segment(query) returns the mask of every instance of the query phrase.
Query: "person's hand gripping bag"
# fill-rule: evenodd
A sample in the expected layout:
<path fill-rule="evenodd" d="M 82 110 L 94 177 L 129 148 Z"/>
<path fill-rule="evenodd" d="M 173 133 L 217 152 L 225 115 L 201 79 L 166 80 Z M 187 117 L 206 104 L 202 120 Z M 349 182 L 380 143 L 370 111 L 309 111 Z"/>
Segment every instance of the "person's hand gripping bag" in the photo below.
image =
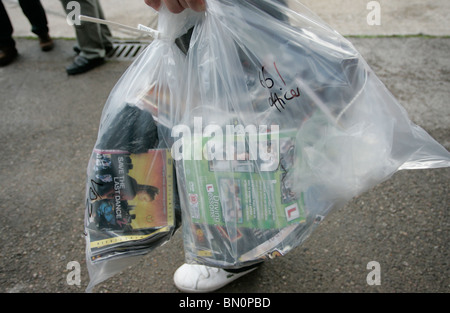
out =
<path fill-rule="evenodd" d="M 185 76 L 185 55 L 175 43 L 175 39 L 186 33 L 194 24 L 198 14 L 187 11 L 180 15 L 168 14 L 163 7 L 158 27 L 158 35 L 129 67 L 112 90 L 103 109 L 96 143 L 91 155 L 87 170 L 85 224 L 86 246 L 86 258 L 90 281 L 87 291 L 91 291 L 94 286 L 114 275 L 132 264 L 145 254 L 169 240 L 182 221 L 178 198 L 175 171 L 167 140 L 163 133 L 170 129 L 170 119 L 176 116 L 164 110 L 180 105 Z"/>
<path fill-rule="evenodd" d="M 450 154 L 421 128 L 410 121 L 405 111 L 377 77 L 351 43 L 327 25 L 297 1 L 252 1 L 208 0 L 206 12 L 193 29 L 187 56 L 186 89 L 180 103 L 171 109 L 172 130 L 167 140 L 173 141 L 172 155 L 176 162 L 177 176 L 181 202 L 186 262 L 228 268 L 237 268 L 287 253 L 306 239 L 320 220 L 331 210 L 344 205 L 347 201 L 387 179 L 399 169 L 437 168 L 450 166 Z"/>

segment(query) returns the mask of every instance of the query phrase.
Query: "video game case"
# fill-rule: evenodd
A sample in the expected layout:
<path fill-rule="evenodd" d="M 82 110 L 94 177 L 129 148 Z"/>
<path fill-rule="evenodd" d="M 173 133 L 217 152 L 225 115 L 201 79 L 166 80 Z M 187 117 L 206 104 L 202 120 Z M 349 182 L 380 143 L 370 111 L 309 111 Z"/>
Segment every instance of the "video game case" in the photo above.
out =
<path fill-rule="evenodd" d="M 175 179 L 173 161 L 169 149 L 155 149 L 142 153 L 131 153 L 121 150 L 106 150 L 94 149 L 89 165 L 88 178 L 86 228 L 92 258 L 98 260 L 100 255 L 111 255 L 123 253 L 124 249 L 132 250 L 133 245 L 136 251 L 150 245 L 166 235 L 171 235 L 175 227 Z"/>

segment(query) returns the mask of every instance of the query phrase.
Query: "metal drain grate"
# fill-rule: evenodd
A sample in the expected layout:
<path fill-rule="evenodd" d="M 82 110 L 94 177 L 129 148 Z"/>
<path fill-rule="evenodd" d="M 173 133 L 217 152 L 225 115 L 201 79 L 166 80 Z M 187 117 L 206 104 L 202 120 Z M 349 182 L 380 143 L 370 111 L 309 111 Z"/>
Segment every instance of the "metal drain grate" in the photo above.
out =
<path fill-rule="evenodd" d="M 149 43 L 145 42 L 133 42 L 127 41 L 125 42 L 114 42 L 114 46 L 113 51 L 108 54 L 107 59 L 112 60 L 127 61 L 131 61 L 138 57 L 141 52 L 147 47 Z"/>

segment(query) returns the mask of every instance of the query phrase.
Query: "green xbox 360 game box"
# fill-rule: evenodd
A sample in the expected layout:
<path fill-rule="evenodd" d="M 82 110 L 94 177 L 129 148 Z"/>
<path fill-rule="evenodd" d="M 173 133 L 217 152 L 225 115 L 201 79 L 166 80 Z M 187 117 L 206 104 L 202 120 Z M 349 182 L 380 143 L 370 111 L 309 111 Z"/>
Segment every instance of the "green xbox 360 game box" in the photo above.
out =
<path fill-rule="evenodd" d="M 187 201 L 186 206 L 190 224 L 184 227 L 190 230 L 184 245 L 189 254 L 196 260 L 201 259 L 207 263 L 223 266 L 234 260 L 249 260 L 266 258 L 268 253 L 284 254 L 277 250 L 277 245 L 297 226 L 305 222 L 303 194 L 295 195 L 285 177 L 294 164 L 295 142 L 295 131 L 288 131 L 264 133 L 250 133 L 242 135 L 217 135 L 217 130 L 215 136 L 206 137 L 202 134 L 193 134 L 191 145 L 183 146 L 185 156 L 188 148 L 202 149 L 201 158 L 183 158 L 184 184 Z M 198 143 L 199 139 L 196 135 L 201 137 L 201 147 Z"/>

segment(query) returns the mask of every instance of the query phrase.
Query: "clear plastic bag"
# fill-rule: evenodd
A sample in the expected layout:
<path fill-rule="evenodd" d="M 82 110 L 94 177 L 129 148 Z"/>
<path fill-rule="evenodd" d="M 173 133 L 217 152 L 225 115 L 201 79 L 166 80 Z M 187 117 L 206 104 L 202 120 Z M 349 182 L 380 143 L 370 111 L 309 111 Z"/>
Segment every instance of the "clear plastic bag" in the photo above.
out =
<path fill-rule="evenodd" d="M 86 291 L 91 291 L 93 287 L 131 265 L 143 255 L 168 241 L 181 224 L 181 212 L 177 189 L 174 163 L 170 153 L 170 143 L 165 140 L 167 131 L 160 122 L 164 117 L 158 113 L 158 107 L 162 107 L 162 102 L 168 107 L 176 107 L 180 101 L 180 90 L 184 85 L 185 55 L 175 43 L 175 39 L 185 33 L 195 22 L 199 15 L 187 11 L 182 14 L 176 15 L 161 13 L 167 17 L 160 20 L 159 27 L 160 36 L 150 44 L 130 66 L 112 90 L 103 110 L 97 140 L 87 168 L 85 225 L 86 243 L 86 258 L 90 281 Z"/>
<path fill-rule="evenodd" d="M 186 94 L 185 101 L 176 107 L 177 113 L 170 118 L 171 138 L 175 140 L 172 150 L 176 163 L 183 215 L 183 236 L 187 262 L 227 268 L 238 268 L 285 254 L 303 242 L 322 218 L 332 209 L 343 205 L 353 197 L 387 179 L 399 169 L 450 166 L 449 153 L 422 129 L 411 122 L 405 111 L 379 80 L 350 42 L 328 26 L 298 2 L 289 0 L 290 9 L 283 1 L 249 1 L 209 0 L 207 4 L 207 13 L 194 27 L 187 57 Z"/>
<path fill-rule="evenodd" d="M 297 1 L 289 1 L 289 7 L 281 0 L 236 1 L 228 0 L 208 0 L 205 14 L 186 10 L 180 15 L 171 14 L 163 7 L 159 15 L 159 30 L 161 37 L 155 40 L 126 71 L 111 93 L 103 112 L 97 143 L 88 169 L 86 222 L 88 267 L 91 278 L 90 288 L 129 265 L 133 258 L 145 253 L 168 241 L 180 223 L 179 214 L 181 209 L 186 262 L 226 268 L 239 268 L 285 254 L 303 242 L 330 210 L 342 206 L 352 198 L 385 180 L 401 169 L 450 167 L 450 154 L 421 128 L 410 121 L 405 111 L 379 80 L 350 42 L 328 26 Z M 157 234 L 151 233 L 146 243 L 125 238 L 129 244 L 125 249 L 119 245 L 107 258 L 96 258 L 92 248 L 92 237 L 105 232 L 93 218 L 91 185 L 94 165 L 102 161 L 103 154 L 125 152 L 130 154 L 163 153 L 167 169 L 174 160 L 176 182 L 168 189 L 175 201 L 170 205 L 174 212 Z M 124 236 L 123 231 L 109 228 L 107 234 L 117 237 Z M 159 176 L 150 171 L 148 176 Z"/>

